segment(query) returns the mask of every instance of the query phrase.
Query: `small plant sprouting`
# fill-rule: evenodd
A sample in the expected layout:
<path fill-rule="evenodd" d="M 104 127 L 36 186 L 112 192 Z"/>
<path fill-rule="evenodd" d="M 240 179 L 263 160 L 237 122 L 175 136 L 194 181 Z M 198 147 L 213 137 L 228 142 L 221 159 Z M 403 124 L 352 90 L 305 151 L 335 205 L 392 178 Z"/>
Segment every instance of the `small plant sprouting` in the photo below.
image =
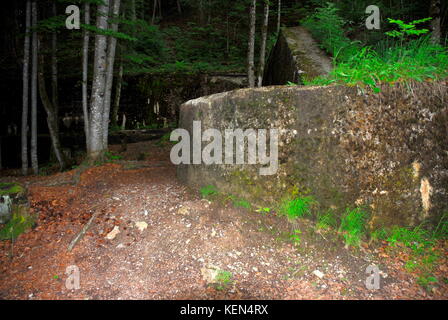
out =
<path fill-rule="evenodd" d="M 118 160 L 122 160 L 123 158 L 123 157 L 119 155 L 115 155 L 113 152 L 107 151 L 105 153 L 105 158 L 107 162 L 115 161 Z"/>
<path fill-rule="evenodd" d="M 256 212 L 264 214 L 265 213 L 269 213 L 271 212 L 271 208 L 267 207 L 259 207 L 256 211 Z"/>
<path fill-rule="evenodd" d="M 223 290 L 227 288 L 232 282 L 232 276 L 233 276 L 231 272 L 223 270 L 219 270 L 217 275 L 216 278 L 217 284 L 216 289 L 219 290 Z"/>
<path fill-rule="evenodd" d="M 316 229 L 319 230 L 323 230 L 325 231 L 336 227 L 337 221 L 335 216 L 333 212 L 332 211 L 328 211 L 328 212 L 321 214 L 320 212 L 317 217 Z"/>
<path fill-rule="evenodd" d="M 211 196 L 216 195 L 218 194 L 218 190 L 215 186 L 211 185 L 206 185 L 208 186 L 201 187 L 200 190 L 201 197 L 205 199 Z"/>
<path fill-rule="evenodd" d="M 295 229 L 291 235 L 292 236 L 290 236 L 293 242 L 296 247 L 300 246 L 301 242 L 301 235 L 302 233 L 300 229 Z"/>

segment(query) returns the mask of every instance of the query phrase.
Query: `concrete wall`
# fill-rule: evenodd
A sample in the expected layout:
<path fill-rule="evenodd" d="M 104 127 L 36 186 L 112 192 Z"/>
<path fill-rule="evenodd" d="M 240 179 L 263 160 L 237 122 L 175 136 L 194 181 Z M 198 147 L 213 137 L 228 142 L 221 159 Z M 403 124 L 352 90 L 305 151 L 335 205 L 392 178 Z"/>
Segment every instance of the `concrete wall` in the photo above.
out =
<path fill-rule="evenodd" d="M 227 128 L 256 129 L 278 128 L 285 131 L 280 135 L 279 152 L 279 169 L 275 175 L 262 177 L 259 173 L 259 165 L 178 165 L 178 178 L 185 183 L 197 187 L 213 184 L 223 191 L 249 199 L 256 204 L 271 205 L 288 196 L 311 194 L 319 201 L 319 210 L 333 209 L 342 212 L 346 207 L 367 206 L 371 212 L 370 227 L 396 224 L 403 225 L 414 225 L 426 220 L 433 222 L 444 212 L 448 210 L 448 184 L 447 83 L 398 85 L 394 87 L 384 86 L 380 94 L 356 87 L 333 86 L 325 87 L 267 87 L 256 89 L 242 89 L 191 100 L 181 106 L 180 127 L 192 132 L 193 120 L 201 121 L 203 131 L 209 128 L 223 130 Z M 203 142 L 203 147 L 209 143 Z"/>

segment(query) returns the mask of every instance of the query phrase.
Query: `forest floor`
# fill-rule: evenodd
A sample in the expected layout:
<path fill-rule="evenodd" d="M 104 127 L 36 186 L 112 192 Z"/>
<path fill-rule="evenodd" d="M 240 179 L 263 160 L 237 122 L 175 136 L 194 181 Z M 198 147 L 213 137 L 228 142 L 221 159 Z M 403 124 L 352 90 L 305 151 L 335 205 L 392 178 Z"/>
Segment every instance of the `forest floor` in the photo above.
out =
<path fill-rule="evenodd" d="M 35 229 L 20 236 L 13 244 L 9 241 L 0 241 L 0 299 L 448 299 L 448 285 L 442 281 L 427 291 L 415 282 L 415 276 L 404 269 L 402 257 L 387 250 L 385 245 L 365 246 L 360 249 L 345 249 L 340 237 L 336 235 L 315 233 L 310 221 L 304 220 L 299 222 L 302 232 L 300 245 L 294 245 L 290 238 L 291 226 L 284 218 L 271 214 L 262 214 L 225 203 L 211 202 L 200 198 L 198 190 L 189 189 L 176 181 L 175 168 L 169 161 L 169 147 L 159 147 L 156 142 L 143 142 L 129 145 L 126 152 L 121 154 L 126 162 L 110 163 L 88 169 L 82 175 L 78 185 L 45 186 L 52 182 L 69 180 L 75 170 L 50 176 L 22 177 L 2 177 L 0 181 L 17 181 L 28 185 L 31 210 L 39 215 Z M 374 263 L 381 270 L 380 290 L 366 289 L 366 267 Z M 100 213 L 87 233 L 71 252 L 67 252 L 68 245 L 97 209 Z M 69 276 L 66 272 L 69 266 L 76 266 L 80 274 L 80 289 L 67 289 L 66 282 Z M 444 255 L 435 272 L 443 278 L 448 272 L 447 251 Z M 214 285 L 211 280 L 218 273 L 222 280 Z M 142 154 L 147 157 L 141 161 L 131 161 Z M 112 146 L 113 151 L 119 152 L 119 146 Z M 113 237 L 113 229 L 121 231 Z"/>

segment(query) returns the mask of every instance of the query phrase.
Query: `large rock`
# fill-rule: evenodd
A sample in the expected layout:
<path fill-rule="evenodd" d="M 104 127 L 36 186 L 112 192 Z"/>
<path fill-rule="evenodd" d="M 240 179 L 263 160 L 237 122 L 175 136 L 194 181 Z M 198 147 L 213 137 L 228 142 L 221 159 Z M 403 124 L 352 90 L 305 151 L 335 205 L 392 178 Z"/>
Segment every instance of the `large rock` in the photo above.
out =
<path fill-rule="evenodd" d="M 26 202 L 26 197 L 24 188 L 20 185 L 15 183 L 0 183 L 0 224 L 4 224 L 8 222 L 12 218 L 13 212 L 15 208 L 21 208 Z"/>
<path fill-rule="evenodd" d="M 275 175 L 260 176 L 259 165 L 227 165 L 183 164 L 178 166 L 178 176 L 181 181 L 196 187 L 214 185 L 223 191 L 247 198 L 256 204 L 271 205 L 286 197 L 311 193 L 318 201 L 322 212 L 330 208 L 342 213 L 347 207 L 366 206 L 371 212 L 370 227 L 392 225 L 414 225 L 426 220 L 434 223 L 448 208 L 448 160 L 447 109 L 443 102 L 448 100 L 447 83 L 426 84 L 411 84 L 407 87 L 399 85 L 393 87 L 383 86 L 380 95 L 355 87 L 334 86 L 326 87 L 267 87 L 256 89 L 243 89 L 209 96 L 189 101 L 181 106 L 180 126 L 193 134 L 193 121 L 202 121 L 202 131 L 211 127 L 222 131 L 227 128 L 256 129 L 276 128 L 285 130 L 279 140 L 279 169 Z M 203 141 L 202 148 L 209 143 Z"/>
<path fill-rule="evenodd" d="M 326 55 L 324 51 L 319 48 L 317 43 L 312 37 L 310 33 L 304 28 L 300 27 L 283 28 L 280 33 L 278 39 L 274 48 L 271 52 L 264 75 L 263 82 L 264 85 L 284 85 L 290 82 L 302 84 L 304 78 L 310 79 L 327 74 L 331 71 L 332 67 L 331 59 Z"/>

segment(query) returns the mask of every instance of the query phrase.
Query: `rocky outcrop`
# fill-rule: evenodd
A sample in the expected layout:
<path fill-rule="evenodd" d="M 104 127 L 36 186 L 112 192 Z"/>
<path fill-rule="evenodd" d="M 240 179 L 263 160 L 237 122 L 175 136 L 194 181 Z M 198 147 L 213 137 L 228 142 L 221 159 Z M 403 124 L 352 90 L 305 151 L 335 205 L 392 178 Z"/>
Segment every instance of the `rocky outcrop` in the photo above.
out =
<path fill-rule="evenodd" d="M 260 175 L 260 165 L 182 164 L 178 166 L 178 178 L 185 183 L 196 187 L 215 185 L 221 190 L 247 199 L 256 204 L 270 206 L 286 197 L 311 194 L 318 200 L 320 211 L 333 210 L 341 213 L 348 207 L 366 207 L 370 212 L 370 224 L 372 228 L 389 225 L 415 225 L 423 221 L 435 222 L 448 208 L 448 141 L 447 128 L 448 124 L 446 102 L 448 98 L 447 83 L 419 83 L 406 85 L 383 86 L 381 93 L 376 94 L 367 89 L 340 86 L 318 87 L 267 87 L 256 89 L 242 89 L 201 98 L 189 101 L 181 106 L 180 126 L 193 135 L 193 121 L 201 121 L 202 132 L 212 127 L 222 132 L 226 129 L 263 129 L 276 128 L 280 130 L 278 156 L 279 166 L 275 175 Z M 203 149 L 209 142 L 202 142 Z"/>
<path fill-rule="evenodd" d="M 331 71 L 332 65 L 331 60 L 318 46 L 316 42 L 305 28 L 300 27 L 283 28 L 279 36 L 275 46 L 270 55 L 262 84 L 267 85 L 284 85 L 290 82 L 302 84 L 304 78 L 310 79 L 327 74 Z"/>

